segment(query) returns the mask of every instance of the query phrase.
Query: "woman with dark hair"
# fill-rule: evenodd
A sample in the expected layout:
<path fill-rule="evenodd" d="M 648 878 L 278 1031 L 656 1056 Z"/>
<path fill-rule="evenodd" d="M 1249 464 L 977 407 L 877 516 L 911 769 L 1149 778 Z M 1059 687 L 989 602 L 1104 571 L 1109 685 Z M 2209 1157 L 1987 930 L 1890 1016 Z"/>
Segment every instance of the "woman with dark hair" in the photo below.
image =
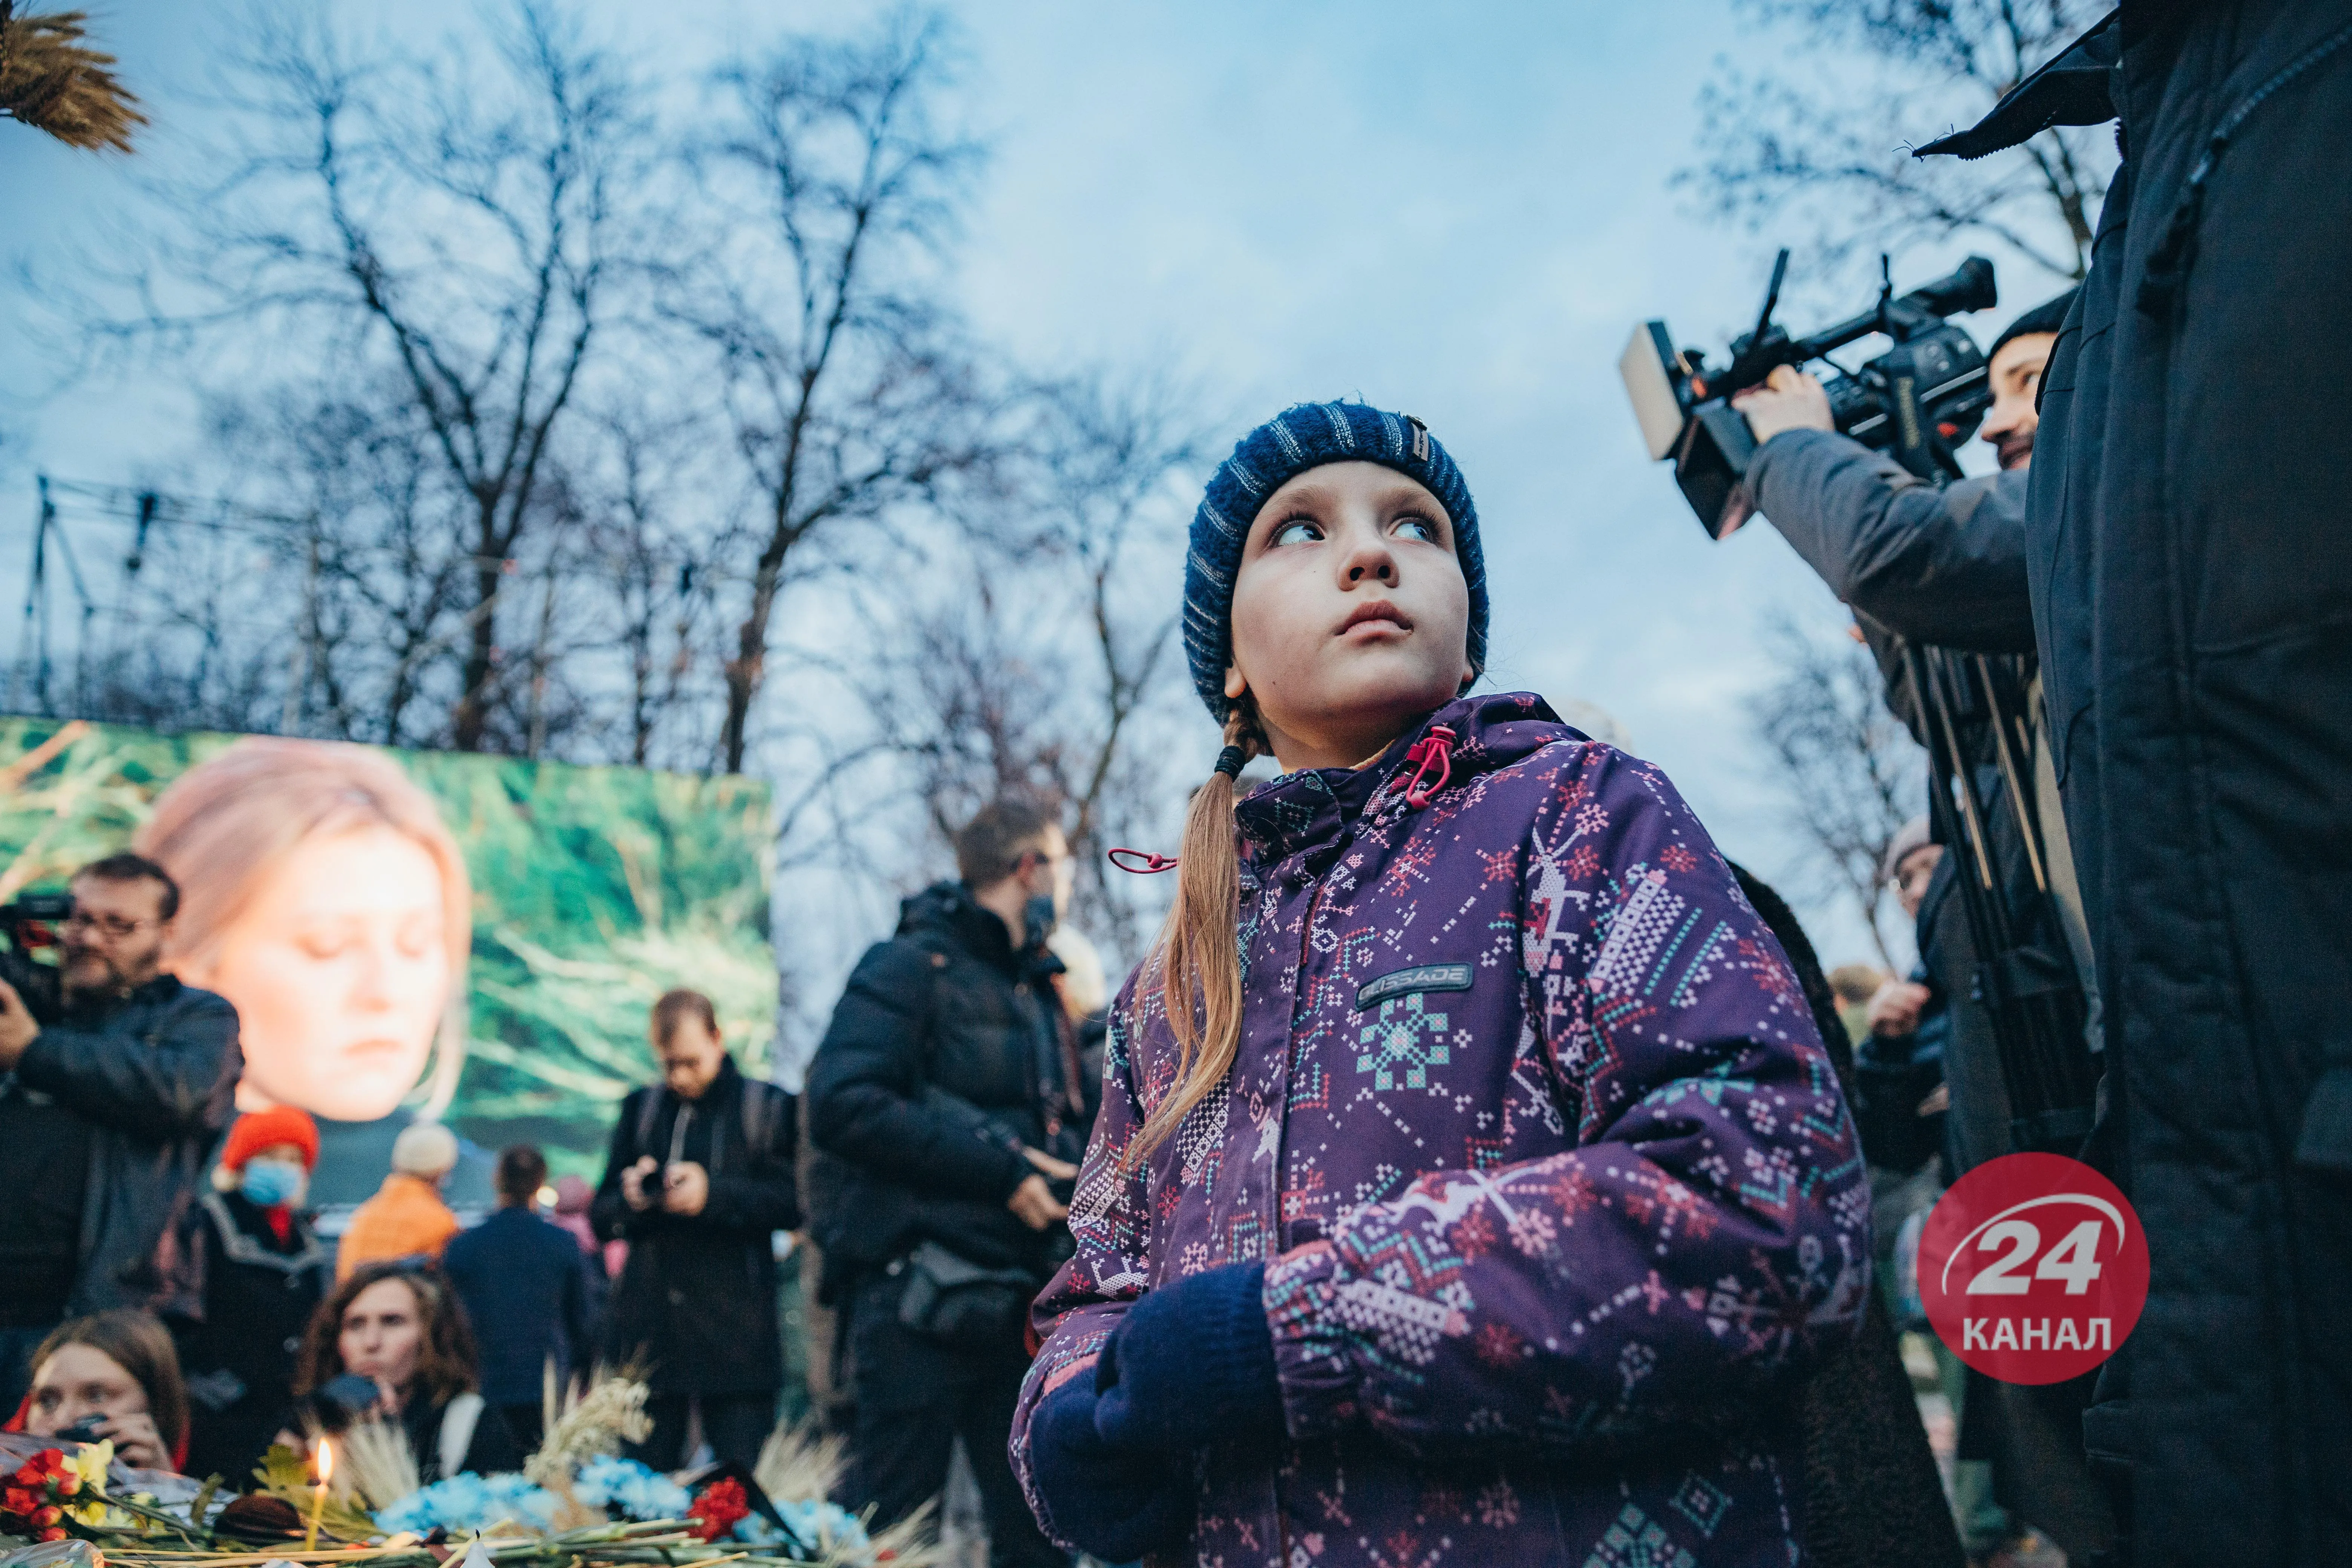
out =
<path fill-rule="evenodd" d="M 184 1461 L 188 1427 L 188 1401 L 172 1337 L 160 1321 L 144 1311 L 117 1310 L 68 1321 L 49 1334 L 31 1357 L 32 1388 L 5 1429 L 44 1437 L 59 1437 L 87 1422 L 74 1441 L 112 1440 L 118 1459 L 135 1469 L 178 1470 Z"/>
<path fill-rule="evenodd" d="M 479 1392 L 475 1342 L 462 1306 L 438 1269 L 409 1261 L 364 1265 L 341 1284 L 313 1316 L 296 1368 L 293 1387 L 301 1422 L 336 1431 L 357 1416 L 372 1415 L 404 1426 L 421 1479 L 429 1482 L 465 1471 L 483 1473 L 518 1469 L 525 1457 L 497 1410 L 487 1406 Z M 377 1393 L 373 1405 L 342 1399 L 331 1385 L 346 1374 L 373 1383 Z M 299 1442 L 290 1433 L 280 1441 Z"/>

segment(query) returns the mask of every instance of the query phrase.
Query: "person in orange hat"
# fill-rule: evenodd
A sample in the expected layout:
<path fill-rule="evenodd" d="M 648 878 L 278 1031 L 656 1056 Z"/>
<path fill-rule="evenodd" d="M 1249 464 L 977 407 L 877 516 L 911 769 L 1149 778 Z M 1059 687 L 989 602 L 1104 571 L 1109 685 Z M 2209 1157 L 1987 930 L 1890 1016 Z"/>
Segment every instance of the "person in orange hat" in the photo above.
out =
<path fill-rule="evenodd" d="M 173 1331 L 186 1375 L 191 1415 L 187 1463 L 192 1475 L 247 1476 L 268 1446 L 286 1408 L 305 1326 L 331 1287 L 331 1252 L 303 1219 L 302 1208 L 319 1150 L 319 1131 L 307 1111 L 280 1106 L 243 1115 L 231 1126 L 207 1190 L 165 1236 L 159 1264 L 164 1285 L 158 1310 Z"/>

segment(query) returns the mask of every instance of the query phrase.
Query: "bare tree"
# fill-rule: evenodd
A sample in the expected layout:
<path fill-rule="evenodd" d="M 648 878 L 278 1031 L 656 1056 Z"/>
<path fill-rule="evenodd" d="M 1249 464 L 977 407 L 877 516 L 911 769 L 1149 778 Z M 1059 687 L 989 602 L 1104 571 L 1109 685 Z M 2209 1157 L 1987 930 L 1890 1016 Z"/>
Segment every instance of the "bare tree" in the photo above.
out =
<path fill-rule="evenodd" d="M 1858 247 L 1895 249 L 1916 242 L 1989 235 L 2053 273 L 2078 279 L 2086 272 L 2096 213 L 2116 161 L 2106 128 L 2050 128 L 2014 151 L 1976 162 L 1914 159 L 1910 147 L 1954 125 L 1969 123 L 2109 9 L 2104 0 L 1738 0 L 1735 5 L 1805 68 L 1742 70 L 1722 61 L 1701 94 L 1703 161 L 1676 177 L 1718 215 L 1750 224 L 1807 222 L 1832 263 Z"/>
<path fill-rule="evenodd" d="M 728 660 L 719 763 L 730 772 L 742 769 L 751 740 L 753 708 L 769 677 L 773 621 L 784 594 L 822 563 L 806 562 L 814 551 L 986 467 L 992 455 L 988 403 L 924 262 L 936 257 L 980 162 L 976 145 L 940 128 L 936 111 L 951 73 L 942 21 L 902 11 L 862 40 L 797 39 L 722 73 L 734 114 L 705 161 L 722 223 L 709 266 L 680 276 L 666 308 L 717 353 L 727 419 L 761 518 L 732 546 L 749 578 Z"/>
<path fill-rule="evenodd" d="M 102 335 L 198 347 L 249 374 L 285 359 L 335 364 L 342 377 L 389 387 L 396 406 L 370 410 L 416 434 L 434 470 L 419 478 L 415 567 L 436 611 L 458 624 L 421 633 L 406 654 L 446 653 L 457 666 L 439 742 L 465 750 L 530 742 L 527 717 L 498 726 L 501 702 L 530 703 L 500 650 L 507 621 L 529 642 L 547 601 L 507 602 L 535 528 L 571 514 L 546 496 L 581 392 L 630 270 L 621 251 L 635 90 L 619 64 L 537 0 L 519 0 L 487 52 L 452 41 L 431 61 L 362 44 L 307 6 L 257 10 L 226 84 L 238 141 L 205 161 L 230 173 L 207 186 L 172 194 L 184 230 L 139 284 L 144 310 L 100 322 Z M 384 730 L 400 734 L 422 670 L 410 657 L 387 694 Z"/>
<path fill-rule="evenodd" d="M 1886 891 L 1881 867 L 1898 830 L 1926 807 L 1924 753 L 1885 706 L 1882 672 L 1867 648 L 1849 640 L 1826 641 L 1785 620 L 1771 630 L 1781 676 L 1752 700 L 1751 721 L 1776 764 L 1776 775 L 1793 823 L 1816 855 L 1807 866 L 1825 868 L 1832 895 L 1845 899 L 1868 926 L 1881 960 L 1891 968 L 1895 963 L 1881 923 Z"/>

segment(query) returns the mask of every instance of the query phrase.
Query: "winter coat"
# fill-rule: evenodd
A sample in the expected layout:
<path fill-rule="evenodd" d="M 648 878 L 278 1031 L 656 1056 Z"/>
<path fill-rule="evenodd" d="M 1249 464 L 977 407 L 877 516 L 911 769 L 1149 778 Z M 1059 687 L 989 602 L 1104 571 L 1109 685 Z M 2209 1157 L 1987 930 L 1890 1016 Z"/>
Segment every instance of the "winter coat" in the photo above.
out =
<path fill-rule="evenodd" d="M 1801 1468 L 1790 1392 L 1817 1355 L 1849 1344 L 1870 1294 L 1868 1194 L 1855 1133 L 1814 1021 L 1786 960 L 1701 827 L 1658 770 L 1563 727 L 1534 696 L 1465 699 L 1431 717 L 1455 734 L 1449 782 L 1414 807 L 1403 741 L 1370 768 L 1288 774 L 1240 804 L 1244 1005 L 1239 1054 L 1224 1083 L 1130 1174 L 1126 1161 L 1141 1121 L 1174 1081 L 1175 1047 L 1155 988 L 1131 977 L 1113 1012 L 1102 1111 L 1072 1210 L 1078 1251 L 1036 1306 L 1045 1341 L 1014 1423 L 1013 1458 L 1050 1531 L 1029 1468 L 1028 1420 L 1044 1394 L 1087 1370 L 1129 1303 L 1166 1279 L 1262 1257 L 1288 1437 L 1279 1455 L 1219 1447 L 1203 1458 L 1193 1549 L 1202 1563 L 1791 1563 L 1801 1551 Z"/>
<path fill-rule="evenodd" d="M 163 1314 L 173 1335 L 193 1407 L 187 1472 L 198 1476 L 215 1474 L 241 1483 L 273 1439 L 285 1411 L 303 1333 L 331 1283 L 331 1251 L 297 1215 L 281 1241 L 264 1211 L 239 1194 L 205 1191 L 166 1235 L 158 1254 L 165 1286 Z"/>
<path fill-rule="evenodd" d="M 1747 479 L 1761 511 L 1843 603 L 1895 633 L 1916 642 L 1988 653 L 2029 654 L 2035 647 L 2024 555 L 2024 507 L 2030 474 L 2017 469 L 1962 479 L 1939 488 L 1908 471 L 1888 456 L 1833 432 L 1802 429 L 1780 432 L 1763 444 L 1751 460 Z"/>
<path fill-rule="evenodd" d="M 2148 1301 L 2084 1423 L 2093 1457 L 2127 1491 L 2132 1563 L 2339 1562 L 2352 1525 L 2352 559 L 2342 529 L 2345 437 L 2333 386 L 2352 316 L 2343 257 L 2352 189 L 2335 171 L 2352 126 L 2352 2 L 2264 0 L 2155 6 L 2127 0 L 2117 21 L 2058 67 L 2030 80 L 1955 149 L 1980 156 L 2051 122 L 2098 123 L 2120 110 L 2126 161 L 2102 207 L 2089 274 L 2046 370 L 2028 512 L 2029 566 L 2056 763 L 2100 973 L 2109 1059 L 2100 1147 L 2147 1228 Z"/>
<path fill-rule="evenodd" d="M 88 1189 L 81 1217 L 80 1267 L 67 1316 L 149 1305 L 155 1292 L 154 1258 L 160 1239 L 205 1177 L 209 1154 L 234 1117 L 234 1092 L 242 1069 L 236 1010 L 226 999 L 163 974 L 118 1001 L 72 1005 L 27 1047 L 16 1069 L 16 1085 L 51 1097 L 92 1127 Z"/>
<path fill-rule="evenodd" d="M 1095 1095 L 1050 980 L 1051 957 L 1016 952 L 1003 921 L 974 901 L 961 883 L 943 882 L 906 900 L 895 936 L 869 949 L 856 967 L 808 1071 L 812 1223 L 827 1261 L 826 1299 L 837 1300 L 850 1278 L 886 1264 L 929 1238 L 988 1268 L 1028 1268 L 1041 1286 L 1068 1252 L 1067 1230 L 1032 1231 L 1005 1205 L 1013 1194 L 1035 1170 L 1021 1151 L 1032 1147 L 1075 1161 L 1083 1150 Z"/>
<path fill-rule="evenodd" d="M 783 1381 L 773 1234 L 802 1223 L 795 1181 L 795 1109 L 792 1097 L 775 1085 L 750 1080 L 727 1058 L 714 1081 L 690 1103 L 662 1084 L 638 1089 L 623 1101 L 592 1215 L 599 1236 L 629 1242 L 628 1258 L 609 1298 L 602 1355 L 610 1365 L 645 1364 L 653 1393 L 666 1394 L 748 1394 L 776 1390 Z M 621 1173 L 645 1155 L 664 1165 L 674 1159 L 702 1164 L 709 1180 L 706 1205 L 693 1216 L 627 1205 Z"/>
<path fill-rule="evenodd" d="M 461 1226 L 434 1183 L 418 1176 L 396 1171 L 387 1174 L 376 1194 L 354 1211 L 339 1240 L 336 1270 L 338 1280 L 347 1279 L 362 1264 L 417 1257 L 437 1259 Z"/>
<path fill-rule="evenodd" d="M 444 1269 L 466 1307 L 476 1338 L 482 1393 L 493 1405 L 538 1405 L 542 1397 L 546 1365 L 552 1361 L 559 1389 L 574 1372 L 585 1374 L 593 1351 L 589 1342 L 588 1261 L 571 1232 L 541 1217 L 528 1206 L 509 1205 L 451 1240 L 445 1255 Z"/>

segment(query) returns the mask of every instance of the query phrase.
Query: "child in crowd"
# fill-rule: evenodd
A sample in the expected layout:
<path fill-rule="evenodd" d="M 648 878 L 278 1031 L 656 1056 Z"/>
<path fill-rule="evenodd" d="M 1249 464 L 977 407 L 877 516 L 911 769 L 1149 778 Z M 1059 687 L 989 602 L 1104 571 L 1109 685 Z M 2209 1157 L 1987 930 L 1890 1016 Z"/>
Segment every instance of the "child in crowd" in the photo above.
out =
<path fill-rule="evenodd" d="M 1297 406 L 1246 437 L 1213 477 L 1192 528 L 1183 626 L 1193 677 L 1228 742 L 1185 826 L 1177 900 L 1160 942 L 1112 1007 L 1103 1106 L 1069 1217 L 1079 1248 L 1035 1308 L 1044 1340 L 1013 1427 L 1013 1458 L 1048 1534 L 1113 1562 L 1174 1550 L 1205 1563 L 1788 1563 L 1802 1557 L 1801 1480 L 1786 1417 L 1809 1357 L 1844 1342 L 1861 1316 L 1870 1275 L 1869 1198 L 1851 1121 L 1789 963 L 1690 811 L 1657 768 L 1581 737 L 1531 695 L 1463 697 L 1486 660 L 1487 595 L 1474 508 L 1462 475 L 1421 422 L 1353 403 Z M 1269 750 L 1284 774 L 1234 805 L 1234 777 Z"/>

